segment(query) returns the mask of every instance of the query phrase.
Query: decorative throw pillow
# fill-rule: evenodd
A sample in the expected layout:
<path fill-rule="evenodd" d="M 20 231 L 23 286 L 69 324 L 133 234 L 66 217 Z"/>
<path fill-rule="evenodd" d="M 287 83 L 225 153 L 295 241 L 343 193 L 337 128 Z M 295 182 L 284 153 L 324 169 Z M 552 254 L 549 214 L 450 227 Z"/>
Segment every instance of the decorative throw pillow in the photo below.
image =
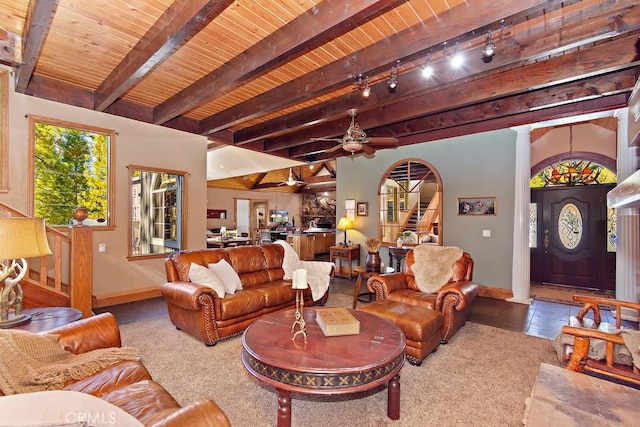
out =
<path fill-rule="evenodd" d="M 224 285 L 225 291 L 230 294 L 234 294 L 236 290 L 241 290 L 242 286 L 240 278 L 237 273 L 229 263 L 226 260 L 222 259 L 214 264 L 209 264 L 208 267 L 216 273 Z"/>
<path fill-rule="evenodd" d="M 192 262 L 190 265 L 189 274 L 189 279 L 191 282 L 200 284 L 212 288 L 220 298 L 224 298 L 225 292 L 225 285 L 215 272 L 208 268 Z"/>

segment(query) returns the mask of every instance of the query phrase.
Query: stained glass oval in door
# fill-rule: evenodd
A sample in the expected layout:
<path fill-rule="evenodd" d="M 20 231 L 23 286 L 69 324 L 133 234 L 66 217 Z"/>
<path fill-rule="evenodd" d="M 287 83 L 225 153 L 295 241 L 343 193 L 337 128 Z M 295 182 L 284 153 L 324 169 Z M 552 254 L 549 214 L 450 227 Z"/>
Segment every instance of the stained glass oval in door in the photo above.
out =
<path fill-rule="evenodd" d="M 578 206 L 573 203 L 567 203 L 562 208 L 560 212 L 557 225 L 560 241 L 565 248 L 570 249 L 576 248 L 581 241 L 584 227 L 582 215 Z"/>

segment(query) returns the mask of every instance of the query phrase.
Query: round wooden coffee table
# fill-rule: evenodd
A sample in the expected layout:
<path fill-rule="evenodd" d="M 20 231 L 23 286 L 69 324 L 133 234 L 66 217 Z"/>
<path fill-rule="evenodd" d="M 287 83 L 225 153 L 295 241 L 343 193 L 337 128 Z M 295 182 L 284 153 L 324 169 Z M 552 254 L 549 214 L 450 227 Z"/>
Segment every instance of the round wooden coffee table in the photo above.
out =
<path fill-rule="evenodd" d="M 12 329 L 18 329 L 38 333 L 47 331 L 67 324 L 78 320 L 82 318 L 82 313 L 77 309 L 69 307 L 42 307 L 40 308 L 33 308 L 23 309 L 23 313 L 26 314 L 31 315 L 31 320 L 16 326 L 13 326 Z"/>
<path fill-rule="evenodd" d="M 360 334 L 326 338 L 315 321 L 315 308 L 305 308 L 304 315 L 308 337 L 306 345 L 301 335 L 292 341 L 292 325 L 294 321 L 294 310 L 283 310 L 265 315 L 246 329 L 242 339 L 242 361 L 248 372 L 263 382 L 276 388 L 278 399 L 277 427 L 287 427 L 291 425 L 291 392 L 328 395 L 354 393 L 372 389 L 382 384 L 388 383 L 388 403 L 387 416 L 396 421 L 400 416 L 400 372 L 405 360 L 405 339 L 403 333 L 391 323 L 368 313 L 353 310 L 349 310 L 360 322 Z"/>

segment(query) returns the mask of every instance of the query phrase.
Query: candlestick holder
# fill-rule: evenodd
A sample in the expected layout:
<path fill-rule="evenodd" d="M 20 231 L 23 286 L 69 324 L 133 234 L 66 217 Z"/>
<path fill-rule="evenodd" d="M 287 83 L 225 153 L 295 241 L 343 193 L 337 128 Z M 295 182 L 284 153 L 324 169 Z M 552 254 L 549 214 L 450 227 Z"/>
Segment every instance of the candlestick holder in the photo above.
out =
<path fill-rule="evenodd" d="M 304 339 L 304 342 L 306 345 L 307 341 L 306 323 L 303 316 L 304 302 L 303 289 L 296 289 L 296 305 L 294 317 L 294 322 L 292 326 L 291 332 L 293 333 L 292 340 L 295 340 L 298 335 L 302 335 Z M 296 327 L 300 328 L 296 332 Z"/>

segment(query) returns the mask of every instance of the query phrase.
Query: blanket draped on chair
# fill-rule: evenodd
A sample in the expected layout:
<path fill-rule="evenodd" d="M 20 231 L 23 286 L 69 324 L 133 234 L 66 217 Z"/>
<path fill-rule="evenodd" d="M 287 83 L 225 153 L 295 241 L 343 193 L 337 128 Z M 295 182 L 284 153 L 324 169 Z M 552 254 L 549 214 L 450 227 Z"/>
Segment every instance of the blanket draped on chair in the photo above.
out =
<path fill-rule="evenodd" d="M 76 355 L 65 350 L 57 343 L 58 335 L 44 335 L 18 330 L 0 330 L 0 389 L 5 395 L 64 388 L 65 382 L 86 378 L 98 372 L 107 366 L 125 360 L 140 360 L 137 350 L 129 347 L 122 347 L 99 349 Z"/>
<path fill-rule="evenodd" d="M 449 281 L 453 274 L 453 266 L 457 260 L 462 257 L 463 252 L 460 248 L 453 246 L 441 246 L 425 244 L 417 245 L 413 250 L 414 258 L 414 264 L 410 267 L 414 275 L 416 284 L 421 291 L 427 293 L 432 293 L 436 292 Z"/>
<path fill-rule="evenodd" d="M 293 280 L 293 272 L 297 269 L 303 269 L 307 270 L 307 279 L 312 295 L 313 300 L 317 301 L 321 299 L 328 289 L 334 264 L 329 262 L 319 261 L 308 261 L 300 260 L 298 254 L 292 246 L 285 241 L 278 240 L 273 243 L 283 246 L 285 251 L 283 263 L 284 277 L 285 280 Z"/>
<path fill-rule="evenodd" d="M 630 366 L 633 365 L 640 369 L 640 331 L 625 329 L 615 329 L 611 333 L 621 335 L 625 342 L 625 346 L 614 344 L 614 363 Z M 598 339 L 591 339 L 588 355 L 589 358 L 595 360 L 605 360 L 606 356 L 606 341 Z M 554 340 L 554 346 L 558 355 L 558 359 L 562 361 L 564 352 L 564 345 L 574 345 L 574 336 L 569 334 L 565 334 L 561 332 Z"/>

